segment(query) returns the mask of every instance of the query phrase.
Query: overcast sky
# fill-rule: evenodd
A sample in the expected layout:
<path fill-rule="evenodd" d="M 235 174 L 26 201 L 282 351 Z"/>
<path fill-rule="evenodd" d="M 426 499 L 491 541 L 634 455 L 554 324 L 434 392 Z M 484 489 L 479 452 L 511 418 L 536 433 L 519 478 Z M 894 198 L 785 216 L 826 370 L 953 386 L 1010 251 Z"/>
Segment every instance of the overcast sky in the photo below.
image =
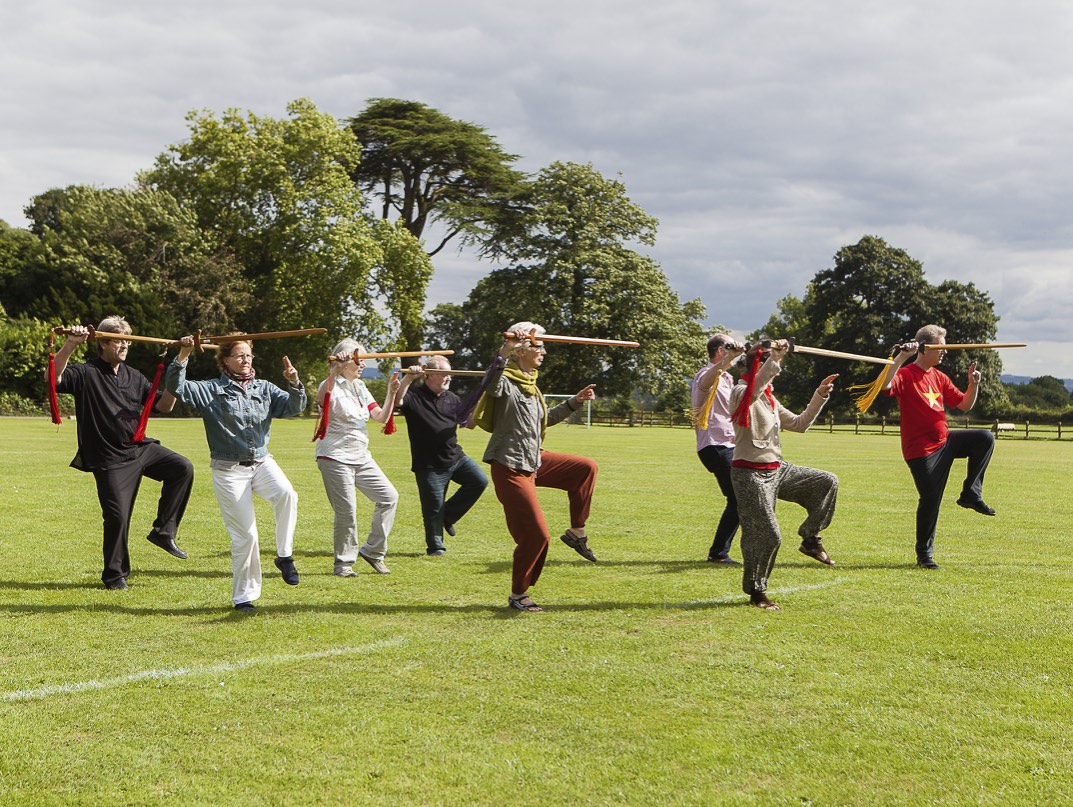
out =
<path fill-rule="evenodd" d="M 477 2 L 220 0 L 161 4 L 115 0 L 40 0 L 3 4 L 0 19 L 0 219 L 25 227 L 22 210 L 33 196 L 53 187 L 81 184 L 124 187 L 168 145 L 185 139 L 187 111 L 235 108 L 283 118 L 287 101 L 305 96 L 337 118 L 353 116 L 374 96 L 417 100 L 484 127 L 531 172 L 558 160 L 590 162 L 607 176 L 621 175 L 632 198 L 660 221 L 658 242 L 650 251 L 682 298 L 701 297 L 711 319 L 741 334 L 764 324 L 784 294 L 800 295 L 816 272 L 831 266 L 837 249 L 874 233 L 923 262 L 928 281 L 971 281 L 990 293 L 1000 316 L 999 341 L 1030 342 L 1031 349 L 1002 351 L 1006 373 L 1073 377 L 1073 142 L 1073 5 L 1059 0 L 983 3 L 973 0 L 814 0 L 726 0 Z M 491 266 L 441 252 L 428 302 L 460 301 Z"/>

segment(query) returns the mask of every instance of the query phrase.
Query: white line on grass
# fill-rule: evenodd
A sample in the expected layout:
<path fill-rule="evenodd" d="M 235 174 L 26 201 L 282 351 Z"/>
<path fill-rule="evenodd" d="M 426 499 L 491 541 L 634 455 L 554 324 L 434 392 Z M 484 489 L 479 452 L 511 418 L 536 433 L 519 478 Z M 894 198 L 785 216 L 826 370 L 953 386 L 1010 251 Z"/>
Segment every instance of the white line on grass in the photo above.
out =
<path fill-rule="evenodd" d="M 776 596 L 795 594 L 801 592 L 823 589 L 846 582 L 850 578 L 837 578 L 827 582 L 793 587 L 787 587 L 770 590 L 766 593 Z M 693 605 L 727 604 L 740 601 L 746 594 L 735 594 L 713 599 L 697 600 L 691 600 L 688 604 Z"/>
<path fill-rule="evenodd" d="M 328 650 L 301 654 L 291 654 L 268 656 L 212 665 L 159 670 L 149 670 L 115 678 L 45 686 L 39 688 L 18 690 L 3 693 L 0 697 L 1 702 L 12 702 L 33 700 L 85 691 L 109 689 L 143 681 L 158 681 L 191 676 L 234 672 L 262 665 L 274 665 L 341 656 L 363 654 L 404 644 L 407 639 L 399 637 L 356 647 L 341 647 Z"/>

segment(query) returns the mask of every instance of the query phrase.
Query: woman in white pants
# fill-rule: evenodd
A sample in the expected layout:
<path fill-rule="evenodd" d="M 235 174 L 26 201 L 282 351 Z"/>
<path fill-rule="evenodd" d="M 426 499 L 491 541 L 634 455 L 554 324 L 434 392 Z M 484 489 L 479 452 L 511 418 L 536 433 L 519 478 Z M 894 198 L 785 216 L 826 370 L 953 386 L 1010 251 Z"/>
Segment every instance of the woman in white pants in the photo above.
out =
<path fill-rule="evenodd" d="M 283 360 L 283 374 L 288 383 L 287 391 L 254 376 L 252 344 L 241 340 L 222 345 L 217 354 L 220 378 L 206 381 L 186 381 L 186 365 L 195 341 L 190 336 L 182 338 L 180 353 L 167 369 L 166 387 L 178 399 L 201 411 L 210 450 L 213 486 L 224 522 L 230 536 L 233 579 L 232 600 L 237 610 L 252 611 L 261 593 L 262 578 L 253 498 L 254 494 L 271 503 L 275 515 L 276 565 L 287 585 L 298 585 L 299 577 L 291 555 L 297 515 L 297 493 L 267 450 L 272 417 L 294 417 L 306 407 L 307 397 L 296 370 L 285 356 Z"/>
<path fill-rule="evenodd" d="M 333 347 L 330 375 L 320 386 L 316 399 L 323 415 L 315 455 L 329 501 L 334 511 L 334 574 L 341 577 L 356 577 L 352 565 L 360 555 L 379 575 L 391 573 L 384 562 L 388 539 L 395 517 L 398 493 L 369 453 L 367 424 L 369 420 L 388 424 L 400 382 L 396 373 L 389 382 L 384 407 L 379 406 L 360 377 L 366 363 L 353 357 L 366 351 L 355 339 L 346 338 Z M 355 489 L 373 503 L 372 523 L 367 538 L 359 550 L 357 538 L 357 507 Z"/>

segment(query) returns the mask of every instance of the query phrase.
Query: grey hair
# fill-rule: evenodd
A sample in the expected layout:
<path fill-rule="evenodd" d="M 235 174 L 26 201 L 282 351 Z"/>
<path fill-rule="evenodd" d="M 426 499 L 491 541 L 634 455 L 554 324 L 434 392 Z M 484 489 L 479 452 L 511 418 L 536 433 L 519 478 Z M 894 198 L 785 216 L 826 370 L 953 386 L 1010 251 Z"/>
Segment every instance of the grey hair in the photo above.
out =
<path fill-rule="evenodd" d="M 924 326 L 918 330 L 915 336 L 915 341 L 927 344 L 936 344 L 939 338 L 945 338 L 947 333 L 946 329 L 934 324 Z"/>
<path fill-rule="evenodd" d="M 110 315 L 101 321 L 96 327 L 96 331 L 131 334 L 132 329 L 128 322 L 122 316 L 116 315 Z M 99 356 L 102 351 L 102 343 L 98 340 L 96 345 Z"/>
<path fill-rule="evenodd" d="M 528 321 L 521 321 L 510 326 L 507 331 L 512 333 L 520 331 L 528 334 L 535 331 L 538 337 L 542 334 L 546 333 L 546 329 L 541 325 Z M 512 357 L 519 351 L 529 346 L 529 340 L 524 340 L 511 352 Z"/>
<path fill-rule="evenodd" d="M 336 356 L 343 354 L 352 354 L 356 352 L 362 352 L 362 346 L 354 339 L 350 337 L 346 337 L 339 342 L 332 348 L 331 355 Z"/>
<path fill-rule="evenodd" d="M 426 358 L 421 364 L 424 368 L 441 369 L 450 369 L 450 364 L 446 357 L 437 355 Z M 426 383 L 426 378 L 422 376 L 417 376 L 413 382 L 414 386 L 420 386 Z"/>

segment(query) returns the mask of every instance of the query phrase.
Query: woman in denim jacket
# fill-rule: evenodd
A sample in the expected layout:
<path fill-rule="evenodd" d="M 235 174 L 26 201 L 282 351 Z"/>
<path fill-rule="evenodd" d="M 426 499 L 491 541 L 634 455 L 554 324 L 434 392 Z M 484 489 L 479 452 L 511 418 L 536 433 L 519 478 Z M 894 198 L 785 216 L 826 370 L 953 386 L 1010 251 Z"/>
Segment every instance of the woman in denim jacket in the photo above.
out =
<path fill-rule="evenodd" d="M 273 506 L 277 555 L 275 563 L 287 585 L 298 585 L 300 579 L 292 558 L 293 540 L 297 516 L 297 493 L 267 449 L 273 417 L 294 417 L 306 407 L 307 397 L 296 370 L 284 356 L 283 374 L 289 385 L 286 391 L 255 376 L 251 342 L 237 341 L 222 345 L 215 358 L 222 374 L 215 380 L 186 381 L 187 360 L 195 343 L 189 335 L 181 340 L 181 350 L 166 372 L 166 387 L 176 398 L 201 412 L 210 451 L 213 486 L 225 525 L 230 535 L 233 579 L 232 600 L 236 609 L 251 612 L 261 592 L 262 578 L 253 498 L 255 494 Z"/>

